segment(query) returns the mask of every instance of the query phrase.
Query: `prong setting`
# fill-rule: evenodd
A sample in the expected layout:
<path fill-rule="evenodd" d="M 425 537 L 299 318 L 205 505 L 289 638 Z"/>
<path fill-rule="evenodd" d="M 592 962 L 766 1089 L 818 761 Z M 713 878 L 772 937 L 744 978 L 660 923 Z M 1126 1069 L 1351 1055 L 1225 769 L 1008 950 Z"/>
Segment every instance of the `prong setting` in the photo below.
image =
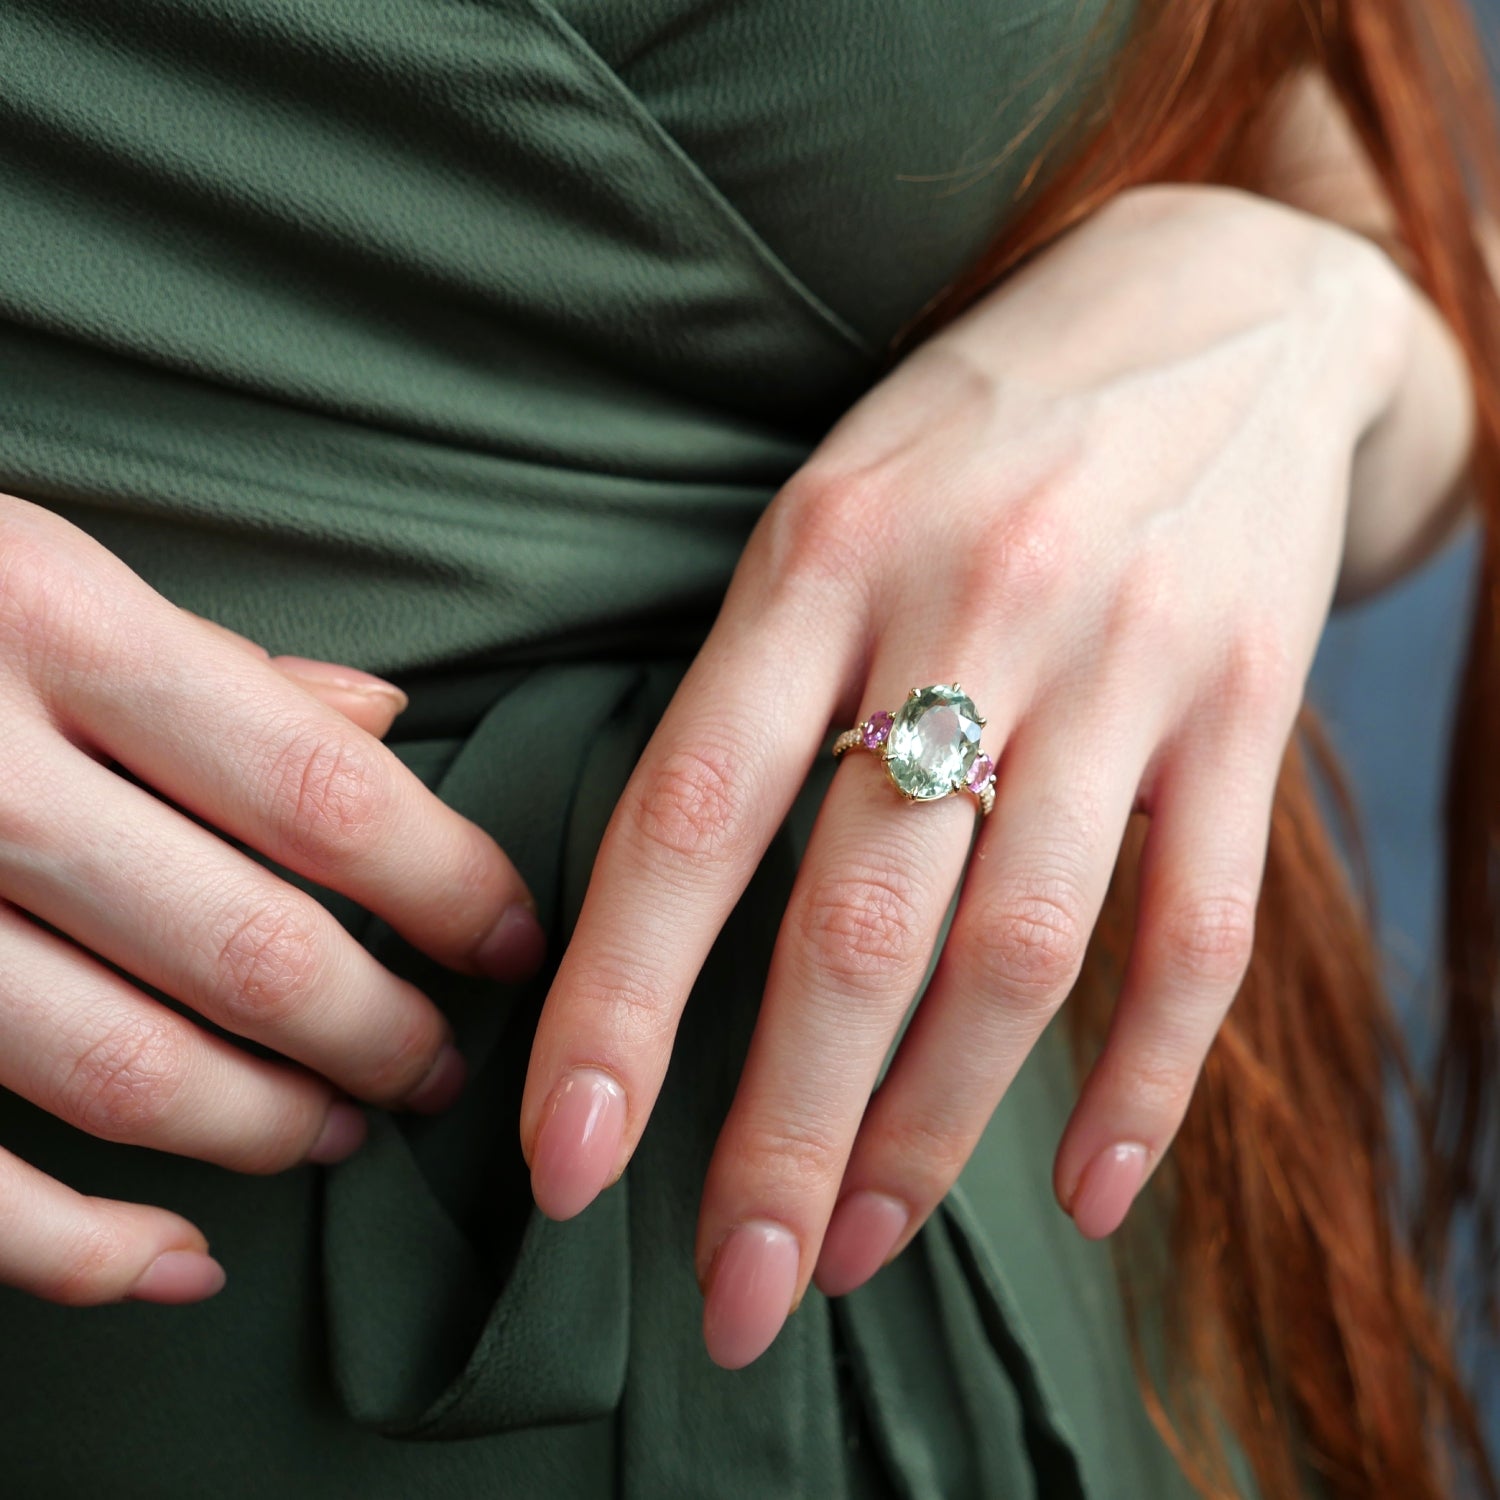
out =
<path fill-rule="evenodd" d="M 880 709 L 837 737 L 832 751 L 836 756 L 857 745 L 879 753 L 890 780 L 906 802 L 938 800 L 957 791 L 970 791 L 976 796 L 983 816 L 992 810 L 994 799 L 994 762 L 979 749 L 980 732 L 987 721 L 979 715 L 957 681 L 950 686 L 913 687 L 896 713 Z"/>

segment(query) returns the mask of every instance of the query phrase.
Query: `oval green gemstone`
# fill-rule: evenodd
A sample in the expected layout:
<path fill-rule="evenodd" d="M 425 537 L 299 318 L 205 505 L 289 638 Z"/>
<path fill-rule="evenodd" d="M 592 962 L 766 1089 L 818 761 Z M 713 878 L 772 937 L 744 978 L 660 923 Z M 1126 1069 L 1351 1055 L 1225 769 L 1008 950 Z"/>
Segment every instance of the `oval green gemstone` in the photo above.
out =
<path fill-rule="evenodd" d="M 927 686 L 908 698 L 897 712 L 884 748 L 885 764 L 901 792 L 920 800 L 933 800 L 964 786 L 977 755 L 982 728 L 973 702 L 963 693 L 948 685 Z"/>

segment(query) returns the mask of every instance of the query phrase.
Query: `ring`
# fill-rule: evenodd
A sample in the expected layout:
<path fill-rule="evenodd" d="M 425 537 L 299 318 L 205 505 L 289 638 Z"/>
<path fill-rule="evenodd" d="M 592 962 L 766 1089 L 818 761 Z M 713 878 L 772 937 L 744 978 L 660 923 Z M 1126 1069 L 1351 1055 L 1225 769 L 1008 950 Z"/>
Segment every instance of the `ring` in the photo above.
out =
<path fill-rule="evenodd" d="M 994 764 L 992 758 L 978 749 L 981 731 L 986 721 L 956 683 L 911 689 L 908 698 L 894 714 L 883 709 L 838 736 L 831 749 L 834 756 L 859 746 L 878 753 L 892 782 L 907 800 L 936 800 L 964 789 L 977 795 L 982 815 L 987 817 L 994 805 Z"/>

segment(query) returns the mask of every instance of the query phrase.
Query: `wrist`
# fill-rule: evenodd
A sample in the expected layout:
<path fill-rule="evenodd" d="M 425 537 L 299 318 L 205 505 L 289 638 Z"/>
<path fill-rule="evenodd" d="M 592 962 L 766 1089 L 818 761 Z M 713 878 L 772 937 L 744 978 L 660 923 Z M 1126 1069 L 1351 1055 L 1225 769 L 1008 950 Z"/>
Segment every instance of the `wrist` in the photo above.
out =
<path fill-rule="evenodd" d="M 1315 220 L 1326 242 L 1326 259 L 1316 279 L 1315 296 L 1337 302 L 1342 308 L 1342 363 L 1354 409 L 1356 445 L 1391 415 L 1401 400 L 1410 376 L 1421 333 L 1421 293 L 1382 246 L 1358 233 L 1324 220 Z"/>
<path fill-rule="evenodd" d="M 1122 211 L 1165 218 L 1209 212 L 1218 217 L 1243 260 L 1264 269 L 1269 279 L 1281 279 L 1284 291 L 1270 294 L 1278 302 L 1286 291 L 1298 301 L 1311 339 L 1331 336 L 1341 386 L 1352 398 L 1359 434 L 1378 421 L 1396 398 L 1416 330 L 1420 292 L 1381 241 L 1329 219 L 1239 187 L 1203 182 L 1138 185 L 1119 194 L 1116 200 Z M 1204 242 L 1211 260 L 1220 252 L 1216 236 Z M 1263 289 L 1250 290 L 1252 305 L 1266 297 Z"/>
<path fill-rule="evenodd" d="M 1352 603 L 1392 584 L 1431 555 L 1453 534 L 1471 497 L 1468 470 L 1479 423 L 1468 359 L 1445 319 L 1424 293 L 1407 279 L 1410 325 L 1391 394 L 1362 432 L 1353 455 L 1345 542 L 1335 603 Z"/>

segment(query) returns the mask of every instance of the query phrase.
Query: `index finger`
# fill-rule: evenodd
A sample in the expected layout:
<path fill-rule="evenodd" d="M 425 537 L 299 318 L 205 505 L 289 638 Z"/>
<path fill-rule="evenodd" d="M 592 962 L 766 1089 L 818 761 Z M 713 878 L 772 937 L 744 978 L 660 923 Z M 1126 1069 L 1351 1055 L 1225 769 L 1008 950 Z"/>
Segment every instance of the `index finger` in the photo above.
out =
<path fill-rule="evenodd" d="M 119 615 L 92 634 L 85 669 L 70 671 L 65 694 L 53 688 L 48 706 L 57 718 L 175 803 L 304 877 L 352 897 L 429 955 L 455 969 L 512 980 L 536 968 L 543 942 L 524 880 L 491 837 L 436 796 L 379 740 L 287 678 L 275 665 L 214 632 L 185 628 L 176 607 L 154 594 L 120 604 Z"/>

